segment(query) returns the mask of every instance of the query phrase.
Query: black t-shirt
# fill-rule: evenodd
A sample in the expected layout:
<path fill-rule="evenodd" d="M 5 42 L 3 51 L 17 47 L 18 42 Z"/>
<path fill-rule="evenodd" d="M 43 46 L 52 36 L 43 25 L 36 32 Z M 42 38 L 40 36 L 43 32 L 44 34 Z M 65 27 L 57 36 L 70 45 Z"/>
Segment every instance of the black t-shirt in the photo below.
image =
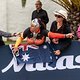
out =
<path fill-rule="evenodd" d="M 49 21 L 48 15 L 46 11 L 42 9 L 40 9 L 39 12 L 36 10 L 32 12 L 32 16 L 31 20 L 32 20 L 36 18 L 40 18 L 43 23 L 44 21 L 45 26 Z"/>
<path fill-rule="evenodd" d="M 70 24 L 68 22 L 64 23 L 63 22 L 62 28 L 61 26 L 58 30 L 57 27 L 57 22 L 55 21 L 53 22 L 52 23 L 50 30 L 52 32 L 60 33 L 65 34 L 71 33 L 70 26 Z M 68 47 L 71 43 L 71 39 L 67 38 L 62 38 L 64 39 L 59 39 L 59 44 L 62 45 L 61 49 L 60 50 L 62 51 Z M 52 42 L 53 44 L 52 39 L 49 39 L 51 40 L 51 44 Z"/>
<path fill-rule="evenodd" d="M 23 38 L 27 38 L 25 37 L 32 38 L 33 36 L 33 34 L 30 30 L 30 28 L 27 28 L 23 33 Z M 42 39 L 43 35 L 44 37 L 43 32 L 45 31 L 39 31 L 41 32 L 37 34 L 36 39 Z"/>
<path fill-rule="evenodd" d="M 55 21 L 53 22 L 52 23 L 50 30 L 52 32 L 65 34 L 71 33 L 70 26 L 70 24 L 66 23 L 68 22 L 64 23 L 63 22 L 62 28 L 61 26 L 58 30 L 57 27 L 57 22 Z M 61 40 L 68 40 L 65 38 L 63 39 L 58 39 Z"/>

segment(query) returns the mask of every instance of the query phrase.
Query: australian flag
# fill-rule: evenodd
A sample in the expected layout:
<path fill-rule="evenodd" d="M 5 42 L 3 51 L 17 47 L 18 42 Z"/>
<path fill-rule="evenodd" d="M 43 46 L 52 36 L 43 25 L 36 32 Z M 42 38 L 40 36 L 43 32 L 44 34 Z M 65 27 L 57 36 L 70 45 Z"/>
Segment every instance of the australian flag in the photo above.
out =
<path fill-rule="evenodd" d="M 26 45 L 22 45 L 18 46 L 20 47 L 18 54 L 17 53 L 16 57 L 18 64 L 23 63 L 29 64 L 40 63 L 49 63 L 53 62 L 54 59 L 54 62 L 56 58 L 55 57 L 53 58 L 52 54 L 53 54 L 50 49 L 49 47 L 49 43 L 44 43 L 44 44 L 40 46 L 28 45 L 24 46 Z"/>

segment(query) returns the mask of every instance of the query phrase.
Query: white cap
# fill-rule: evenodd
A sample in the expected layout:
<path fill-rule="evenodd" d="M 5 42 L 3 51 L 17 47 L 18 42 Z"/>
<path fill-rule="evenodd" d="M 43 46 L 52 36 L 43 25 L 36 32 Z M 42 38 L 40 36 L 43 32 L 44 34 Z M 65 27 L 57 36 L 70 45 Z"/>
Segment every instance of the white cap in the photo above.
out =
<path fill-rule="evenodd" d="M 37 18 L 36 18 L 32 20 L 31 24 L 35 26 L 36 27 L 40 27 L 40 25 Z"/>
<path fill-rule="evenodd" d="M 60 11 L 55 11 L 54 13 L 55 15 L 59 15 L 66 19 L 67 19 L 67 12 L 63 10 L 58 10 Z"/>

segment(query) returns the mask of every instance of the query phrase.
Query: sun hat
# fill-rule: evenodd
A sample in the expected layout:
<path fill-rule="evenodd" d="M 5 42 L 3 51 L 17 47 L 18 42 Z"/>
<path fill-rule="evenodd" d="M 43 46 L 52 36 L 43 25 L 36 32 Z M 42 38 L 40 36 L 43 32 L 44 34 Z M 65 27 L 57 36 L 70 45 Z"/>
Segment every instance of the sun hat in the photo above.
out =
<path fill-rule="evenodd" d="M 59 15 L 66 19 L 67 19 L 67 12 L 64 10 L 58 10 L 60 11 L 56 11 L 55 10 L 54 15 Z"/>

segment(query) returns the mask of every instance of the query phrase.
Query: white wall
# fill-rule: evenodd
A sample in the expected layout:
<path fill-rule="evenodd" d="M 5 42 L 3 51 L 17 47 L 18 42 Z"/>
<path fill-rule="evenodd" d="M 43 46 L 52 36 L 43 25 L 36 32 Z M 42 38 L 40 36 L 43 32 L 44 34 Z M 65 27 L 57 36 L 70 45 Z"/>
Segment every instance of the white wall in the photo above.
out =
<path fill-rule="evenodd" d="M 7 15 L 6 8 L 6 0 L 0 0 L 0 30 L 8 31 L 7 30 L 6 26 L 7 28 L 7 25 L 6 22 L 7 24 L 6 19 L 7 19 L 6 16 Z"/>
<path fill-rule="evenodd" d="M 20 32 L 25 31 L 23 30 L 30 26 L 31 18 L 32 11 L 35 10 L 35 4 L 36 0 L 27 0 L 27 2 L 25 8 L 22 8 L 21 1 L 22 0 L 0 0 L 0 7 L 1 5 L 0 9 L 0 13 L 1 11 L 0 16 L 0 25 L 4 27 L 2 28 L 1 26 L 1 29 L 5 30 L 12 33 L 15 32 Z M 53 11 L 61 9 L 62 7 L 54 3 L 50 0 L 41 0 L 43 4 L 43 9 L 45 9 L 48 13 L 50 21 L 49 22 L 47 26 L 48 28 L 49 29 L 52 22 L 55 18 L 54 19 Z"/>

